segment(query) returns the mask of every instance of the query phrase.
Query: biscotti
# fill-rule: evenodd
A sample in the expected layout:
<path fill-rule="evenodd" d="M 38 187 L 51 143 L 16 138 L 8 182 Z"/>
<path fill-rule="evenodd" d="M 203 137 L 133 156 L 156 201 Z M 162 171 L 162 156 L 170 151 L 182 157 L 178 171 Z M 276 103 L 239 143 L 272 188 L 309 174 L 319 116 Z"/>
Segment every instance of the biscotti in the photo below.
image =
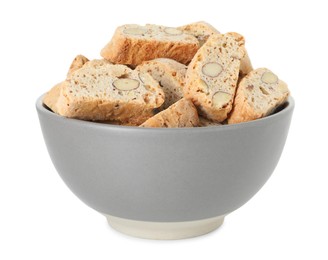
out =
<path fill-rule="evenodd" d="M 245 56 L 245 51 L 240 39 L 233 34 L 229 33 L 230 34 L 222 34 L 212 35 L 199 50 L 189 65 L 187 71 L 184 92 L 185 97 L 190 98 L 197 107 L 200 114 L 208 119 L 216 122 L 220 122 L 224 121 L 231 110 L 237 84 L 240 66 L 240 60 Z"/>
<path fill-rule="evenodd" d="M 183 33 L 181 30 L 175 28 L 155 25 L 149 25 L 143 26 L 132 24 L 124 25 L 117 28 L 111 40 L 101 51 L 101 56 L 113 63 L 122 64 L 137 65 L 145 61 L 157 58 L 170 58 L 184 64 L 188 64 L 199 48 L 198 40 L 192 35 Z"/>
<path fill-rule="evenodd" d="M 286 83 L 278 79 L 278 77 L 268 69 L 264 68 L 261 68 L 251 71 L 247 76 L 243 78 L 239 84 L 234 103 L 233 108 L 228 120 L 229 124 L 244 122 L 260 118 L 270 114 L 279 106 L 286 101 L 289 95 L 289 91 Z"/>
<path fill-rule="evenodd" d="M 105 63 L 100 67 L 86 66 L 86 65 L 71 74 L 70 78 L 66 80 L 60 90 L 60 94 L 55 109 L 59 114 L 68 117 L 96 121 L 112 120 L 135 125 L 139 125 L 153 115 L 153 110 L 161 106 L 164 101 L 164 94 L 158 83 L 149 74 L 133 71 L 126 66 L 122 65 L 115 65 Z"/>
<path fill-rule="evenodd" d="M 201 116 L 199 116 L 199 122 L 198 127 L 205 127 L 218 126 L 223 124 L 215 122 L 214 122 L 210 120 L 208 120 L 208 119 Z"/>
<path fill-rule="evenodd" d="M 44 104 L 53 111 L 53 112 L 58 113 L 57 108 L 57 103 L 60 93 L 62 87 L 65 83 L 66 82 L 61 82 L 57 84 L 49 91 L 48 91 L 43 100 Z M 89 62 L 89 59 L 82 55 L 77 55 L 72 61 L 68 71 L 66 79 L 70 77 L 71 74 L 75 71 L 81 68 L 85 63 Z"/>
<path fill-rule="evenodd" d="M 230 32 L 226 34 L 228 34 L 232 35 L 238 42 L 242 47 L 244 51 L 244 56 L 241 58 L 240 63 L 239 76 L 239 80 L 245 76 L 251 71 L 253 70 L 253 68 L 247 51 L 245 47 L 245 38 L 241 35 L 235 32 Z"/>
<path fill-rule="evenodd" d="M 102 58 L 90 60 L 82 55 L 77 55 L 71 64 L 65 80 L 52 88 L 44 97 L 44 104 L 56 113 L 63 116 L 107 124 L 123 126 L 164 127 L 206 127 L 237 123 L 256 119 L 276 112 L 287 99 L 289 92 L 286 84 L 279 80 L 276 75 L 267 69 L 260 69 L 254 70 L 245 47 L 245 37 L 235 32 L 230 32 L 222 34 L 210 24 L 202 21 L 178 27 L 170 27 L 148 24 L 144 26 L 129 24 L 118 27 L 110 42 L 102 49 L 101 54 Z"/>
<path fill-rule="evenodd" d="M 58 114 L 57 105 L 59 97 L 61 92 L 61 88 L 66 84 L 65 81 L 57 84 L 48 91 L 44 97 L 43 102 L 44 104 L 54 112 Z"/>
<path fill-rule="evenodd" d="M 140 127 L 162 127 L 167 128 L 188 127 L 195 127 L 199 125 L 199 120 L 196 108 L 190 100 L 183 98 L 175 103 L 165 110 L 157 114 L 143 123 Z"/>
<path fill-rule="evenodd" d="M 79 69 L 82 68 L 83 65 L 89 61 L 89 59 L 82 55 L 77 55 L 72 62 L 70 66 L 69 70 L 67 74 L 67 76 L 68 78 L 70 74 Z"/>
<path fill-rule="evenodd" d="M 153 60 L 144 62 L 138 66 L 137 66 L 136 70 L 144 73 L 148 73 L 157 81 L 158 81 L 164 92 L 165 96 L 165 101 L 161 108 L 162 110 L 167 108 L 182 98 L 183 98 L 183 90 L 185 75 L 187 68 L 187 66 L 176 61 L 171 59 L 163 58 L 159 58 Z"/>
<path fill-rule="evenodd" d="M 202 46 L 207 40 L 211 35 L 217 34 L 221 33 L 218 30 L 211 25 L 203 21 L 199 21 L 201 22 L 197 22 L 193 23 L 183 26 L 177 28 L 185 33 L 190 34 L 196 37 L 199 42 L 199 45 Z"/>
<path fill-rule="evenodd" d="M 247 51 L 245 47 L 245 38 L 241 35 L 235 32 L 229 32 L 226 34 L 233 36 L 237 41 L 244 51 L 244 55 L 241 59 L 240 61 L 239 76 L 239 81 L 251 71 L 253 70 L 252 64 Z"/>
<path fill-rule="evenodd" d="M 69 79 L 72 73 L 81 68 L 87 66 L 95 67 L 96 68 L 103 65 L 104 64 L 109 64 L 111 63 L 104 59 L 98 60 L 93 60 L 89 61 L 89 59 L 82 55 L 77 55 L 73 60 L 69 68 L 69 70 L 67 74 L 66 80 Z M 64 82 L 57 83 L 50 91 L 49 90 L 45 96 L 43 101 L 45 105 L 53 111 L 53 112 L 58 113 L 57 108 L 57 102 L 60 95 L 61 89 L 66 83 Z"/>
<path fill-rule="evenodd" d="M 239 78 L 240 80 L 250 72 L 253 70 L 253 67 L 250 60 L 248 53 L 246 49 L 243 50 L 245 50 L 245 54 L 243 58 L 241 59 L 239 73 Z"/>
<path fill-rule="evenodd" d="M 96 69 L 103 67 L 101 66 L 112 64 L 112 63 L 105 59 L 94 59 L 92 60 L 91 60 L 87 62 L 83 65 L 84 69 L 86 67 L 92 67 Z"/>

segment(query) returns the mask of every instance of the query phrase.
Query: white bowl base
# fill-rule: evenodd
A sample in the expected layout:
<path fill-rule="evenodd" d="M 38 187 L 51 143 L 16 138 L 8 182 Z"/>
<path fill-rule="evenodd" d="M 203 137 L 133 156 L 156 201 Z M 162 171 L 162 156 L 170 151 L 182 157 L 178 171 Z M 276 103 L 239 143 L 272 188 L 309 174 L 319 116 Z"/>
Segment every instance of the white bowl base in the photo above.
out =
<path fill-rule="evenodd" d="M 114 229 L 118 231 L 127 235 L 136 237 L 149 239 L 168 240 L 181 239 L 194 237 L 206 234 L 216 229 L 222 225 L 225 216 L 222 216 L 194 221 L 178 222 L 150 222 L 133 220 L 116 217 L 109 215 L 105 215 L 110 226 Z"/>

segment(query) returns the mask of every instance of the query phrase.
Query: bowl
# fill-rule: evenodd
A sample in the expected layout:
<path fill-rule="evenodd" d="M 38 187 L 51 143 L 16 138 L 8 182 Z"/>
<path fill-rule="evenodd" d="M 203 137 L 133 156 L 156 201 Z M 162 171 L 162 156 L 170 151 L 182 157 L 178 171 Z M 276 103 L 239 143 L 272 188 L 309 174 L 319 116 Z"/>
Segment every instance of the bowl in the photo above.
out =
<path fill-rule="evenodd" d="M 243 205 L 257 193 L 269 178 L 277 165 L 285 144 L 295 103 L 291 97 L 282 109 L 271 115 L 261 119 L 239 124 L 197 128 L 143 128 L 111 125 L 66 118 L 52 112 L 43 105 L 43 95 L 35 102 L 44 138 L 49 154 L 58 173 L 71 191 L 87 205 L 104 215 L 113 228 L 123 233 L 138 237 L 154 239 L 179 239 L 202 235 L 214 230 L 222 224 L 225 216 Z"/>

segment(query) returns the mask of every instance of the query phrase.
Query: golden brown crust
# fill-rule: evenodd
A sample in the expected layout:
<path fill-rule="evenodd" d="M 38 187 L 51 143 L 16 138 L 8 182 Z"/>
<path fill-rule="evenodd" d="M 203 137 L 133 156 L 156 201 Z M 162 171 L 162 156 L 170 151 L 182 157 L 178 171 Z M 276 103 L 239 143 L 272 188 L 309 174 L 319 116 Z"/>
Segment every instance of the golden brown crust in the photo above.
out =
<path fill-rule="evenodd" d="M 55 85 L 55 86 L 48 91 L 44 97 L 43 102 L 46 106 L 52 110 L 53 112 L 58 113 L 57 104 L 60 94 L 62 86 L 65 84 L 66 84 L 65 81 Z"/>
<path fill-rule="evenodd" d="M 153 25 L 140 26 L 137 28 L 144 28 L 148 32 L 143 35 L 134 35 L 125 33 L 125 30 L 129 28 L 135 27 L 138 25 L 126 25 L 124 26 L 118 27 L 112 39 L 101 51 L 101 56 L 113 63 L 137 65 L 145 61 L 157 58 L 168 58 L 173 59 L 181 63 L 185 64 L 189 63 L 192 58 L 197 51 L 199 47 L 197 39 L 190 35 L 185 34 L 177 35 L 173 35 L 165 34 L 164 31 L 165 27 Z"/>
<path fill-rule="evenodd" d="M 196 108 L 190 100 L 183 98 L 165 110 L 157 114 L 146 121 L 139 127 L 162 127 L 167 128 L 188 127 L 193 127 L 198 126 L 199 120 Z"/>
<path fill-rule="evenodd" d="M 210 36 L 216 34 L 220 34 L 220 32 L 215 28 L 211 25 L 203 21 L 198 21 L 200 22 L 197 22 L 186 25 L 177 28 L 188 34 L 190 34 L 196 37 L 199 42 L 200 46 L 202 46 L 207 40 Z"/>
<path fill-rule="evenodd" d="M 226 34 L 233 36 L 238 42 L 241 48 L 242 47 L 244 50 L 244 55 L 241 59 L 240 61 L 239 78 L 240 80 L 250 72 L 253 70 L 252 64 L 246 49 L 245 46 L 245 38 L 241 35 L 239 33 L 233 32 L 229 32 Z"/>
<path fill-rule="evenodd" d="M 251 61 L 247 52 L 245 48 L 245 55 L 241 60 L 240 65 L 239 78 L 241 79 L 247 75 L 247 74 L 253 70 L 253 65 L 252 67 Z"/>
<path fill-rule="evenodd" d="M 103 66 L 111 64 L 113 64 L 108 61 L 109 60 L 103 59 L 95 59 L 91 60 L 87 62 L 83 65 L 83 67 L 87 67 L 100 68 Z"/>
<path fill-rule="evenodd" d="M 153 108 L 147 107 L 134 102 L 125 103 L 123 102 L 116 102 L 113 100 L 103 101 L 105 100 L 97 100 L 91 99 L 87 100 L 86 98 L 78 99 L 70 99 L 65 95 L 61 95 L 58 101 L 57 110 L 59 114 L 67 117 L 85 120 L 94 121 L 117 121 L 123 123 L 121 124 L 139 125 L 146 121 L 146 120 L 154 115 Z"/>
<path fill-rule="evenodd" d="M 58 114 L 57 106 L 57 102 L 60 95 L 60 92 L 63 85 L 67 83 L 64 82 L 66 81 L 59 83 L 53 87 L 50 91 L 47 92 L 44 98 L 43 103 L 54 112 Z M 69 70 L 67 74 L 67 78 L 69 78 L 72 73 L 79 69 L 83 67 L 83 65 L 90 61 L 83 55 L 77 55 L 72 62 L 70 66 Z"/>
<path fill-rule="evenodd" d="M 277 81 L 273 83 L 267 83 L 262 81 L 262 76 L 266 73 L 272 73 L 271 71 L 265 68 L 260 68 L 252 71 L 240 81 L 236 94 L 233 107 L 228 119 L 228 124 L 231 124 L 249 121 L 257 119 L 263 117 L 272 113 L 275 109 L 286 101 L 289 95 L 287 84 L 277 78 Z"/>
<path fill-rule="evenodd" d="M 152 116 L 154 108 L 161 106 L 164 101 L 164 94 L 157 82 L 149 74 L 136 72 L 123 65 L 114 65 L 107 62 L 95 62 L 94 67 L 90 60 L 90 64 L 79 69 L 72 73 L 66 81 L 47 95 L 44 102 L 47 102 L 55 112 L 63 116 L 85 120 L 95 121 L 110 120 L 118 121 L 126 124 L 139 125 Z M 137 84 L 137 88 L 129 90 L 121 90 L 114 85 L 114 82 L 120 79 L 129 79 Z M 140 78 L 142 75 L 143 81 Z"/>
<path fill-rule="evenodd" d="M 53 112 L 58 113 L 57 104 L 61 89 L 64 84 L 66 84 L 65 81 L 64 82 L 60 82 L 47 92 L 43 99 L 43 103 L 53 111 Z M 89 61 L 89 59 L 82 55 L 77 55 L 72 62 L 67 73 L 67 78 L 69 78 L 72 73 L 77 70 L 83 67 L 83 65 Z"/>
<path fill-rule="evenodd" d="M 177 72 L 178 75 L 179 73 L 179 77 L 184 78 L 187 70 L 187 66 L 183 64 L 178 62 L 175 60 L 167 58 L 159 58 L 152 60 L 158 62 L 165 64 L 169 68 L 172 73 Z"/>
<path fill-rule="evenodd" d="M 70 66 L 69 70 L 67 74 L 67 76 L 68 78 L 70 74 L 79 69 L 82 68 L 83 65 L 89 61 L 89 59 L 82 55 L 77 55 L 72 62 Z"/>

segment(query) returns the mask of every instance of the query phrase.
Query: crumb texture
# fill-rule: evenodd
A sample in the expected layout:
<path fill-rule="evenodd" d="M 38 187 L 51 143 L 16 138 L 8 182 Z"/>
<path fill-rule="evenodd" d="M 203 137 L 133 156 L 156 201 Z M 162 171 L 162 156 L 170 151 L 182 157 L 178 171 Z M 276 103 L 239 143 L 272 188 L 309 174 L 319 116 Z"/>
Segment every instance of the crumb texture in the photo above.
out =
<path fill-rule="evenodd" d="M 149 73 L 159 84 L 164 92 L 165 96 L 165 101 L 161 107 L 160 110 L 166 109 L 167 108 L 182 98 L 183 98 L 183 91 L 185 75 L 187 68 L 187 66 L 176 61 L 171 59 L 163 58 L 160 58 L 144 62 L 138 66 L 137 66 L 136 70 L 145 73 Z"/>
<path fill-rule="evenodd" d="M 186 75 L 186 81 L 184 91 L 184 96 L 191 99 L 197 107 L 200 115 L 212 121 L 219 122 L 224 121 L 231 110 L 237 84 L 240 66 L 240 60 L 244 57 L 245 53 L 242 36 L 235 34 L 227 33 L 229 34 L 220 34 L 212 35 L 198 51 L 188 67 Z"/>
<path fill-rule="evenodd" d="M 70 74 L 79 69 L 86 63 L 90 60 L 89 59 L 82 55 L 77 55 L 72 62 L 70 66 L 69 70 L 67 74 L 67 77 L 71 76 L 70 75 Z"/>
<path fill-rule="evenodd" d="M 201 22 L 197 22 L 186 25 L 179 27 L 178 28 L 178 29 L 183 31 L 184 33 L 194 35 L 192 36 L 196 37 L 199 42 L 199 45 L 202 46 L 207 40 L 210 36 L 216 34 L 220 34 L 220 32 L 210 24 L 203 21 L 199 21 Z"/>
<path fill-rule="evenodd" d="M 68 117 L 94 121 L 107 121 L 105 120 L 117 121 L 128 124 L 139 125 L 153 115 L 153 110 L 161 106 L 164 101 L 164 93 L 158 83 L 147 73 L 141 73 L 132 70 L 126 66 L 122 65 L 114 65 L 103 61 L 96 60 L 88 62 L 81 68 L 73 72 L 70 76 L 60 88 L 59 95 L 54 106 L 58 114 Z M 46 95 L 45 100 L 49 99 Z M 58 93 L 57 87 L 55 92 Z"/>
<path fill-rule="evenodd" d="M 157 114 L 143 123 L 140 127 L 160 127 L 167 128 L 188 127 L 195 127 L 199 125 L 199 120 L 196 108 L 190 100 L 183 98 L 165 110 Z"/>
<path fill-rule="evenodd" d="M 247 76 L 243 78 L 239 84 L 234 103 L 233 108 L 228 120 L 229 124 L 244 122 L 257 119 L 271 114 L 275 109 L 286 101 L 290 93 L 286 83 L 279 79 L 273 72 L 266 68 L 261 68 L 251 71 Z"/>
<path fill-rule="evenodd" d="M 245 39 L 241 34 L 234 32 L 221 33 L 209 23 L 200 21 L 177 27 L 172 27 L 150 24 L 143 25 L 127 24 L 117 27 L 111 39 L 101 51 L 101 59 L 90 59 L 82 55 L 77 55 L 71 63 L 65 79 L 53 87 L 44 97 L 43 103 L 54 112 L 66 117 L 92 121 L 106 124 L 148 127 L 207 127 L 244 122 L 264 117 L 280 109 L 282 104 L 287 100 L 290 93 L 286 84 L 267 68 L 261 68 L 254 70 L 249 56 L 245 47 Z"/>
<path fill-rule="evenodd" d="M 175 28 L 148 24 L 143 26 L 132 24 L 124 25 L 117 28 L 111 40 L 101 51 L 101 56 L 111 62 L 121 64 L 138 65 L 145 61 L 151 60 L 157 58 L 168 58 L 173 59 L 181 63 L 185 64 L 189 63 L 192 58 L 199 48 L 198 40 L 193 36 Z"/>

